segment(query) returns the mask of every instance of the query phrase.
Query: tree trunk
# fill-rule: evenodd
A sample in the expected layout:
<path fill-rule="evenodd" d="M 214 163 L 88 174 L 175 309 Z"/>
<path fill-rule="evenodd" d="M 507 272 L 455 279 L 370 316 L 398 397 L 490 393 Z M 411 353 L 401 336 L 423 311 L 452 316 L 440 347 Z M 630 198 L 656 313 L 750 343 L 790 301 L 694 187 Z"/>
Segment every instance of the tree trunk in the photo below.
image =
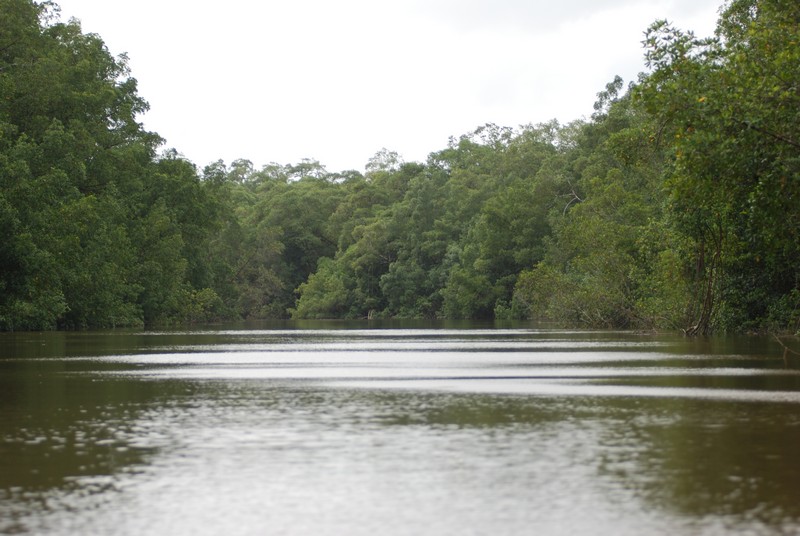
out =
<path fill-rule="evenodd" d="M 715 245 L 714 255 L 708 268 L 704 295 L 699 318 L 694 325 L 684 330 L 685 335 L 693 337 L 699 335 L 708 335 L 711 329 L 711 321 L 713 309 L 715 301 L 714 296 L 714 289 L 717 272 L 720 263 L 722 247 L 722 238 L 723 234 L 721 225 L 719 227 L 719 236 L 714 238 Z M 705 260 L 705 245 L 703 242 L 701 249 L 697 265 L 699 267 L 703 267 Z"/>

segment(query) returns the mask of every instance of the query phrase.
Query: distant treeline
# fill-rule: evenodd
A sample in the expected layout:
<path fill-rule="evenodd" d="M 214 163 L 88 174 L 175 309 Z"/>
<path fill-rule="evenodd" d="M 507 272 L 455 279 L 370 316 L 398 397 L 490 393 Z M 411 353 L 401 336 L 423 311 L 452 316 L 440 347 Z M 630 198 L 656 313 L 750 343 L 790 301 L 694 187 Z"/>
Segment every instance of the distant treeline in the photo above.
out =
<path fill-rule="evenodd" d="M 700 39 L 659 20 L 644 35 L 646 73 L 627 86 L 617 77 L 599 95 L 592 118 L 563 125 L 556 122 L 512 128 L 489 124 L 454 139 L 423 162 L 403 162 L 395 152 L 383 150 L 361 171 L 331 172 L 315 160 L 255 169 L 249 161 L 218 162 L 201 169 L 174 150 L 159 151 L 163 141 L 136 121 L 148 104 L 140 97 L 124 57 L 113 57 L 97 34 L 84 34 L 76 21 L 60 22 L 55 4 L 25 0 L 0 0 L 0 330 L 76 329 L 249 318 L 527 318 L 603 327 L 684 329 L 691 334 L 719 330 L 798 329 L 800 303 L 800 4 L 795 0 L 731 0 L 723 6 L 715 37 Z"/>

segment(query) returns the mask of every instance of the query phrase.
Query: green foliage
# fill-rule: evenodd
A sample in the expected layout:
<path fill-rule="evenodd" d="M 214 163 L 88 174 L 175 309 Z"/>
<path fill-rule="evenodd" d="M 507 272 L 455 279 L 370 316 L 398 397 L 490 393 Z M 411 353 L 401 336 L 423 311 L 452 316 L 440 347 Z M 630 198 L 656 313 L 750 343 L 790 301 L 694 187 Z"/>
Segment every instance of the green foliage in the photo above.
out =
<path fill-rule="evenodd" d="M 686 329 L 689 334 L 716 329 L 797 329 L 800 306 L 800 103 L 796 80 L 800 79 L 800 6 L 791 0 L 731 0 L 724 5 L 715 37 L 702 39 L 658 21 L 645 33 L 646 62 L 651 71 L 629 87 L 617 76 L 599 92 L 591 120 L 523 126 L 516 129 L 488 124 L 451 140 L 425 162 L 403 162 L 397 153 L 383 148 L 366 164 L 365 171 L 330 172 L 315 159 L 255 168 L 250 160 L 216 161 L 200 170 L 173 149 L 156 153 L 162 140 L 136 122 L 148 104 L 139 96 L 125 57 L 112 57 L 99 36 L 83 33 L 78 22 L 59 23 L 55 4 L 0 0 L 0 233 L 0 329 L 76 329 L 246 318 L 531 318 L 606 327 Z"/>
<path fill-rule="evenodd" d="M 672 329 L 681 329 L 691 324 L 697 312 L 694 308 L 694 297 L 699 290 L 694 283 L 696 267 L 692 264 L 695 254 L 693 241 L 679 234 L 662 220 L 651 220 L 638 235 L 636 248 L 640 256 L 639 269 L 636 274 L 639 281 L 641 290 L 637 296 L 635 306 L 644 326 Z"/>
<path fill-rule="evenodd" d="M 675 155 L 675 168 L 669 179 L 672 218 L 680 231 L 698 243 L 698 263 L 705 267 L 700 276 L 708 284 L 702 316 L 697 325 L 704 331 L 709 329 L 717 311 L 728 311 L 718 319 L 722 327 L 737 327 L 764 318 L 769 308 L 800 285 L 800 273 L 796 259 L 800 257 L 800 179 L 800 133 L 797 119 L 800 112 L 800 96 L 795 82 L 800 75 L 800 5 L 788 0 L 734 0 L 724 7 L 715 38 L 700 39 L 658 21 L 646 33 L 647 63 L 654 70 L 638 90 L 642 102 L 661 124 L 661 131 L 669 139 Z"/>
<path fill-rule="evenodd" d="M 179 307 L 181 320 L 193 323 L 207 323 L 218 319 L 223 313 L 224 305 L 221 299 L 213 289 L 209 288 L 197 289 L 184 289 L 181 294 Z"/>
<path fill-rule="evenodd" d="M 573 286 L 566 275 L 551 265 L 540 263 L 532 268 L 525 270 L 520 274 L 515 287 L 514 302 L 521 303 L 526 308 L 530 317 L 535 319 L 556 320 L 568 323 L 576 323 L 581 320 L 579 312 L 575 309 Z"/>
<path fill-rule="evenodd" d="M 134 325 L 141 322 L 141 313 L 136 300 L 142 288 L 134 282 L 133 270 L 135 254 L 124 224 L 124 213 L 113 195 L 98 197 L 89 195 L 61 206 L 57 217 L 63 224 L 61 238 L 52 246 L 60 262 L 61 278 L 64 295 L 69 308 L 60 320 L 61 326 L 73 328 L 102 327 L 114 327 L 118 325 Z"/>
<path fill-rule="evenodd" d="M 300 285 L 298 291 L 303 297 L 298 303 L 297 308 L 292 311 L 293 316 L 300 318 L 331 318 L 342 317 L 347 311 L 349 299 L 343 276 L 337 264 L 330 258 L 324 257 L 320 259 L 318 269 L 309 277 L 307 282 Z"/>

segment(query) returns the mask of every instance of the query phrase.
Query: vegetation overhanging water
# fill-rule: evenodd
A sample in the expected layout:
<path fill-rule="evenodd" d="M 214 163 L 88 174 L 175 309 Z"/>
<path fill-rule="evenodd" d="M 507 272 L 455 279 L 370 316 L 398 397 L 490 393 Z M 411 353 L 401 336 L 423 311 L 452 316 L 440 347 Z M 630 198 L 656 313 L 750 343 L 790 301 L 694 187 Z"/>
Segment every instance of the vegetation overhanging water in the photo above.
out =
<path fill-rule="evenodd" d="M 247 318 L 535 318 L 587 326 L 681 329 L 692 335 L 716 331 L 798 330 L 800 295 L 800 124 L 798 120 L 800 67 L 800 4 L 794 0 L 729 0 L 723 4 L 715 37 L 701 38 L 658 20 L 646 31 L 644 41 L 645 74 L 627 86 L 617 77 L 599 92 L 594 114 L 586 120 L 511 128 L 489 124 L 450 141 L 422 162 L 404 162 L 395 152 L 381 151 L 360 171 L 331 172 L 314 160 L 254 168 L 246 159 L 199 168 L 174 149 L 159 152 L 163 141 L 136 121 L 147 107 L 124 57 L 112 57 L 99 35 L 83 33 L 77 21 L 60 22 L 51 2 L 1 0 L 0 15 L 0 330 L 100 328 Z"/>

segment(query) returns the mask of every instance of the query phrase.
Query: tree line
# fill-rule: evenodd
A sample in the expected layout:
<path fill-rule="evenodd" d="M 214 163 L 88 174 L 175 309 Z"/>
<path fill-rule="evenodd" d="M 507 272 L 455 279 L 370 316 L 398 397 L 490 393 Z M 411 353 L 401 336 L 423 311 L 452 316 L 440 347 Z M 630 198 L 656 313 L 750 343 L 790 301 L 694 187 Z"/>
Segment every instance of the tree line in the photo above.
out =
<path fill-rule="evenodd" d="M 201 169 L 174 150 L 160 150 L 163 140 L 136 120 L 149 106 L 139 93 L 124 56 L 112 56 L 99 36 L 83 33 L 78 21 L 60 22 L 56 4 L 26 0 L 0 0 L 0 285 L 0 330 L 78 329 L 251 318 L 520 318 L 605 327 L 683 329 L 692 335 L 717 330 L 799 329 L 800 305 L 800 5 L 794 0 L 730 0 L 722 6 L 715 36 L 701 38 L 658 20 L 645 32 L 645 72 L 627 86 L 618 76 L 599 93 L 592 117 L 565 124 L 553 122 L 512 128 L 488 124 L 453 139 L 422 162 L 403 162 L 397 153 L 383 149 L 368 162 L 364 171 L 331 172 L 315 160 L 256 168 L 247 160 L 213 163 Z"/>

